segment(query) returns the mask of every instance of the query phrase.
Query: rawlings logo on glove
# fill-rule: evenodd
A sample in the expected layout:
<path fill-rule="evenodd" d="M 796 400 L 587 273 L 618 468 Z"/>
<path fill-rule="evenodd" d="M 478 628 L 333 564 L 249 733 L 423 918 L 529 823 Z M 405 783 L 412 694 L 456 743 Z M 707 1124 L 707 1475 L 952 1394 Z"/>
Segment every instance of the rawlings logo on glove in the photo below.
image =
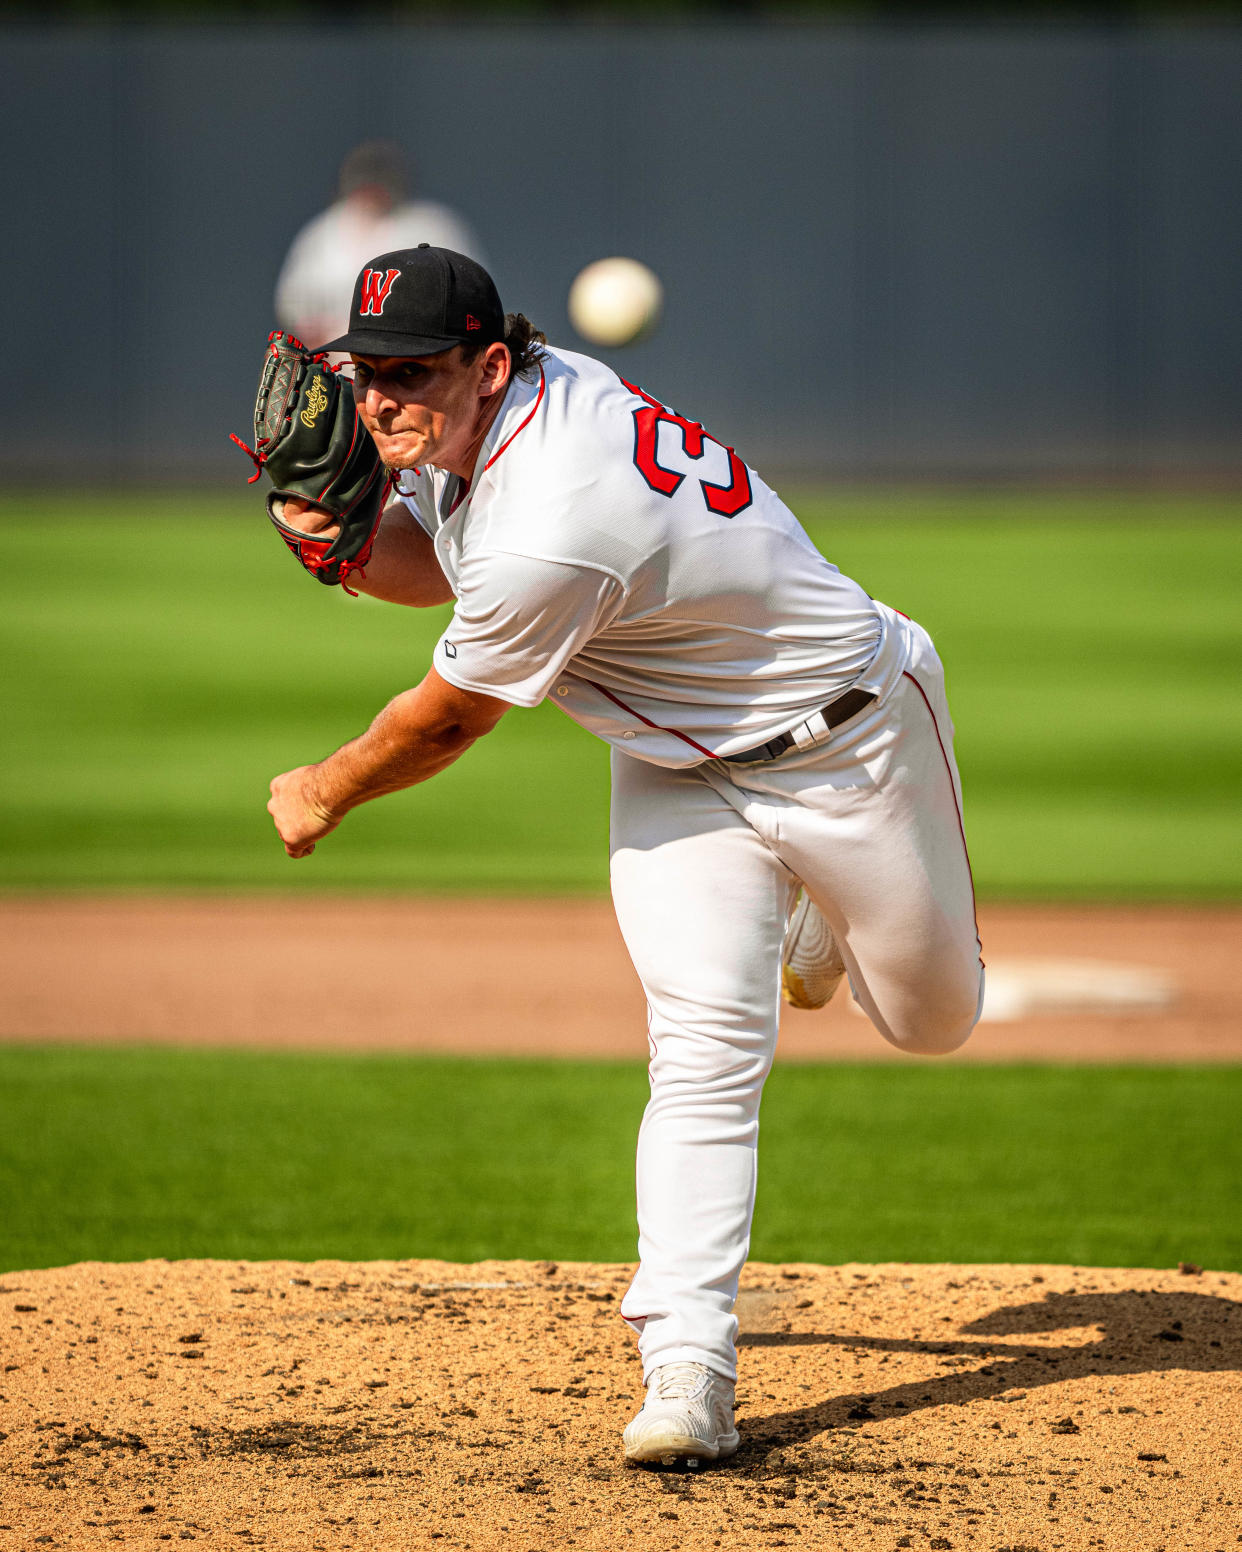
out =
<path fill-rule="evenodd" d="M 312 428 L 315 420 L 323 410 L 328 407 L 328 399 L 322 384 L 318 379 L 314 379 L 311 383 L 307 396 L 306 408 L 301 411 L 299 418 L 306 427 Z"/>
<path fill-rule="evenodd" d="M 267 495 L 268 516 L 286 544 L 306 570 L 326 585 L 344 584 L 353 571 L 362 572 L 369 558 L 390 483 L 372 440 L 358 420 L 350 382 L 328 363 L 323 353 L 313 354 L 295 337 L 276 330 L 268 338 L 254 411 L 254 449 L 230 433 L 230 437 L 256 464 L 251 484 L 265 471 L 276 487 Z M 289 497 L 299 498 L 327 513 L 340 530 L 330 539 L 288 526 L 278 514 Z"/>

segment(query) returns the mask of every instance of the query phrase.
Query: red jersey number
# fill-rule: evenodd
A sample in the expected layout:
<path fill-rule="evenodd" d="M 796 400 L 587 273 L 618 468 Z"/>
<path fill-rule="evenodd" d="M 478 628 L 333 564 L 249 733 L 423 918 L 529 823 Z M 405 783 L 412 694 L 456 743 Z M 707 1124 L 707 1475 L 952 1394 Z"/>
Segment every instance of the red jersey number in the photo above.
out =
<path fill-rule="evenodd" d="M 625 387 L 644 401 L 643 406 L 633 412 L 635 425 L 635 465 L 651 489 L 669 497 L 677 491 L 686 477 L 684 473 L 664 467 L 658 461 L 658 435 L 661 422 L 679 428 L 686 457 L 692 460 L 704 458 L 704 441 L 723 446 L 705 432 L 701 424 L 689 420 L 668 409 L 642 390 L 622 379 Z M 731 447 L 725 447 L 729 469 L 728 483 L 713 483 L 700 476 L 698 481 L 708 510 L 730 519 L 751 504 L 753 497 L 746 467 Z"/>

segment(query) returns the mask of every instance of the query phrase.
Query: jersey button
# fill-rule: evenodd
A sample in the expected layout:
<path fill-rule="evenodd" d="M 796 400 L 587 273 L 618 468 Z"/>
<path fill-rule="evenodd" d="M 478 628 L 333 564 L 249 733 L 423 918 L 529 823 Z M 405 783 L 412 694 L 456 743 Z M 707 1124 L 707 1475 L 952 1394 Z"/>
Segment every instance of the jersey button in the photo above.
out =
<path fill-rule="evenodd" d="M 632 740 L 636 735 L 633 730 L 625 730 L 622 735 L 623 739 L 628 740 Z"/>
<path fill-rule="evenodd" d="M 561 697 L 568 695 L 570 687 L 563 685 L 557 687 L 556 694 Z"/>

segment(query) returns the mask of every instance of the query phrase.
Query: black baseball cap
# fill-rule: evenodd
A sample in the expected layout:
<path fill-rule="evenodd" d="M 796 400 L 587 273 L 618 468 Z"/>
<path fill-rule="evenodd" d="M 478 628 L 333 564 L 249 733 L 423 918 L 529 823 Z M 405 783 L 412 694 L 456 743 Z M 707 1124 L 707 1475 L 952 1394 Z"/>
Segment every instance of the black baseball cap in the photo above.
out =
<path fill-rule="evenodd" d="M 472 258 L 450 250 L 422 244 L 415 248 L 381 254 L 362 268 L 355 285 L 348 332 L 319 349 L 373 356 L 423 356 L 441 353 L 459 344 L 489 344 L 504 337 L 504 312 L 493 280 Z"/>

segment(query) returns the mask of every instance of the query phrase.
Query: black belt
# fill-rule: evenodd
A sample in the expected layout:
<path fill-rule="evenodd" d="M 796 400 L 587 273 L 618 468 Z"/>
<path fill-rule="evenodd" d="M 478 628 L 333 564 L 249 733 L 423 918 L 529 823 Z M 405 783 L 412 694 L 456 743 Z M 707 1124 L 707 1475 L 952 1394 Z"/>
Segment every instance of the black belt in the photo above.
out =
<path fill-rule="evenodd" d="M 856 715 L 876 700 L 875 693 L 852 688 L 819 711 L 829 729 L 835 728 Z M 786 732 L 767 742 L 733 755 L 721 757 L 725 763 L 748 763 L 775 759 L 797 745 L 792 732 Z"/>

